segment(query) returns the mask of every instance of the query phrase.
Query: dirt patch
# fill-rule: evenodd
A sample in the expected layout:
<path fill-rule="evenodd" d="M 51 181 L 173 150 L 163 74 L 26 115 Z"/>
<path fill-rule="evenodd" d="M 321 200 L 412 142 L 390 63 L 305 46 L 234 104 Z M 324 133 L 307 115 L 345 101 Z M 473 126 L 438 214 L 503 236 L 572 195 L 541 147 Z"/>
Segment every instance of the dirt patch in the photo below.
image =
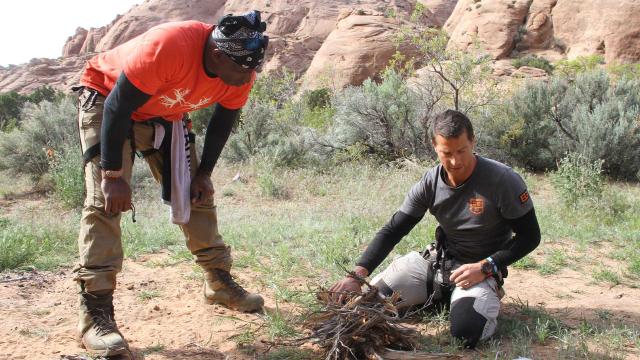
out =
<path fill-rule="evenodd" d="M 119 281 L 114 302 L 117 320 L 136 357 L 148 359 L 254 359 L 254 353 L 260 349 L 247 350 L 245 354 L 233 340 L 234 336 L 262 323 L 260 315 L 238 313 L 216 305 L 207 305 L 202 300 L 202 283 L 194 275 L 191 264 L 183 263 L 169 267 L 160 268 L 151 264 L 161 262 L 166 255 L 159 254 L 136 261 L 126 260 Z M 0 279 L 0 358 L 23 359 L 57 359 L 83 354 L 76 342 L 75 331 L 77 316 L 77 295 L 71 272 L 67 269 L 56 273 L 40 272 L 5 274 Z M 250 290 L 265 293 L 265 289 L 257 289 L 252 286 L 252 275 L 243 271 L 237 275 L 240 282 L 246 285 Z M 275 308 L 275 304 L 267 292 L 266 301 L 267 310 Z"/>

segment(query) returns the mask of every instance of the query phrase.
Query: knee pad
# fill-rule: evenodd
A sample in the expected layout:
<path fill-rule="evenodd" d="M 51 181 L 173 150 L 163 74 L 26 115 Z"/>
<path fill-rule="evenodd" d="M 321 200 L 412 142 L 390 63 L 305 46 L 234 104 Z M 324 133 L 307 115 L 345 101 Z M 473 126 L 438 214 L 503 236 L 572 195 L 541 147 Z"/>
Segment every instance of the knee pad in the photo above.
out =
<path fill-rule="evenodd" d="M 477 300 L 473 297 L 463 297 L 456 300 L 454 305 L 452 304 L 450 312 L 450 327 L 452 336 L 461 340 L 464 342 L 464 346 L 468 348 L 474 348 L 482 336 L 487 320 L 483 315 L 477 312 L 474 308 L 474 301 Z"/>

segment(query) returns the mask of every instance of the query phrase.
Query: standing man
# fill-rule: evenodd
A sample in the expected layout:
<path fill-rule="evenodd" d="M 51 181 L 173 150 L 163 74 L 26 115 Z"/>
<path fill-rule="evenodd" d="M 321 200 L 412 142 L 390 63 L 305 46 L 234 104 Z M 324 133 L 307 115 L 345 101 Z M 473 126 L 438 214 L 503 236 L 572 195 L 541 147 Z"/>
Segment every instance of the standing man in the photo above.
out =
<path fill-rule="evenodd" d="M 532 202 L 523 179 L 507 165 L 474 154 L 475 138 L 470 120 L 460 112 L 448 110 L 434 117 L 431 126 L 431 141 L 440 161 L 439 165 L 431 169 L 410 190 L 401 207 L 376 235 L 357 263 L 354 272 L 361 277 L 366 277 L 383 261 L 393 248 L 423 217 L 428 210 L 440 224 L 436 234 L 441 257 L 436 268 L 433 264 L 434 251 L 427 256 L 412 252 L 393 261 L 390 266 L 371 281 L 383 293 L 399 292 L 401 299 L 399 306 L 404 307 L 427 303 L 442 289 L 445 297 L 450 296 L 450 310 L 451 334 L 473 348 L 479 340 L 486 339 L 495 332 L 502 293 L 500 281 L 508 266 L 536 248 L 540 241 L 540 231 Z M 341 298 L 346 294 L 360 291 L 360 282 L 352 277 L 346 277 L 329 289 Z M 448 294 L 449 287 L 455 288 Z"/>
<path fill-rule="evenodd" d="M 113 293 L 116 286 L 116 275 L 121 269 L 123 258 L 120 224 L 121 213 L 132 209 L 130 184 L 134 152 L 143 154 L 156 180 L 162 184 L 163 199 L 171 206 L 171 218 L 184 232 L 187 246 L 205 272 L 204 295 L 207 302 L 220 304 L 236 310 L 249 312 L 261 310 L 264 301 L 260 295 L 249 293 L 233 280 L 229 272 L 232 262 L 230 251 L 218 231 L 211 173 L 248 97 L 268 44 L 268 37 L 263 35 L 266 27 L 257 10 L 239 16 L 225 15 L 216 26 L 195 21 L 173 22 L 160 25 L 121 45 L 89 60 L 82 76 L 79 99 L 79 117 L 80 137 L 85 165 L 86 198 L 84 204 L 78 241 L 80 258 L 74 271 L 80 294 L 79 338 L 82 345 L 93 355 L 109 356 L 125 353 L 128 347 L 114 320 Z M 215 109 L 206 131 L 201 163 L 196 156 L 193 136 L 187 132 L 186 113 L 214 104 Z"/>

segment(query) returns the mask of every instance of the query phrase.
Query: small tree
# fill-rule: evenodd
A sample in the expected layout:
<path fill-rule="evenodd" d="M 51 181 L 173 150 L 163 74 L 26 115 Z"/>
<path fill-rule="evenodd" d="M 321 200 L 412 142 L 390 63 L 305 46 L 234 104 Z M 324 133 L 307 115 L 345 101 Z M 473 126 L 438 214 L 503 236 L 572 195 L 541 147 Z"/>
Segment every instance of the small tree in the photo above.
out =
<path fill-rule="evenodd" d="M 467 113 L 479 108 L 492 104 L 496 96 L 496 83 L 491 76 L 490 57 L 482 51 L 476 41 L 475 52 L 463 51 L 449 45 L 449 36 L 442 30 L 431 28 L 414 21 L 411 25 L 402 27 L 395 40 L 399 48 L 408 45 L 416 55 L 411 59 L 401 53 L 397 53 L 393 60 L 396 64 L 403 63 L 411 69 L 422 67 L 432 74 L 441 84 L 440 88 L 443 93 L 443 99 L 449 102 L 447 107 Z M 424 6 L 416 6 L 412 19 L 417 19 L 424 10 Z M 430 81 L 429 86 L 434 86 Z"/>
<path fill-rule="evenodd" d="M 8 130 L 11 127 L 17 125 L 17 121 L 19 118 L 23 105 L 27 101 L 26 97 L 25 97 L 14 91 L 9 92 L 0 94 L 0 131 Z"/>
<path fill-rule="evenodd" d="M 554 68 L 555 74 L 565 77 L 573 79 L 579 74 L 585 72 L 592 71 L 596 69 L 601 65 L 605 63 L 604 56 L 595 54 L 597 55 L 583 56 L 579 56 L 574 59 L 570 60 L 561 60 L 555 63 Z"/>
<path fill-rule="evenodd" d="M 38 104 L 43 101 L 47 101 L 55 103 L 60 101 L 67 96 L 63 92 L 59 91 L 48 85 L 44 85 L 35 89 L 33 92 L 26 97 L 27 101 L 34 104 Z"/>

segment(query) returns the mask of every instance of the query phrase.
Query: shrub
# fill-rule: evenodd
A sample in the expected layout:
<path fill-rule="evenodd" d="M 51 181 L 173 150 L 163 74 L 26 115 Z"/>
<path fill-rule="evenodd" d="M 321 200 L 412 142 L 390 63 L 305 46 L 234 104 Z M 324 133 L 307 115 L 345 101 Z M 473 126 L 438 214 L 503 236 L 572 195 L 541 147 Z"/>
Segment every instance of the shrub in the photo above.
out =
<path fill-rule="evenodd" d="M 550 74 L 553 72 L 553 67 L 548 60 L 538 57 L 534 55 L 528 55 L 524 57 L 512 60 L 512 65 L 517 68 L 524 66 L 526 66 L 541 69 Z"/>
<path fill-rule="evenodd" d="M 562 98 L 558 96 L 552 96 L 556 93 L 561 94 L 565 91 L 566 83 L 556 78 L 551 78 L 549 83 L 537 82 L 528 83 L 525 87 L 515 93 L 511 99 L 505 101 L 504 105 L 483 114 L 477 130 L 481 144 L 487 147 L 497 149 L 496 153 L 503 153 L 502 157 L 512 158 L 519 164 L 528 169 L 537 170 L 543 170 L 555 168 L 556 156 L 553 144 L 557 134 L 557 128 L 551 120 L 551 108 L 559 109 L 558 103 Z"/>
<path fill-rule="evenodd" d="M 640 78 L 640 63 L 626 64 L 621 64 L 613 63 L 615 64 L 610 64 L 606 67 L 608 72 L 614 76 L 618 77 L 635 78 Z"/>
<path fill-rule="evenodd" d="M 319 88 L 321 89 L 309 90 L 304 92 L 302 96 L 303 101 L 307 108 L 314 110 L 321 108 L 325 108 L 331 106 L 331 100 L 332 94 L 330 89 L 326 88 Z"/>
<path fill-rule="evenodd" d="M 334 104 L 336 111 L 332 128 L 324 139 L 324 143 L 327 147 L 337 150 L 343 150 L 356 144 L 367 146 L 369 152 L 390 159 L 411 155 L 422 156 L 428 154 L 429 148 L 426 142 L 426 133 L 427 125 L 420 111 L 417 94 L 409 88 L 398 72 L 389 69 L 383 76 L 382 82 L 378 84 L 369 79 L 364 82 L 361 87 L 349 87 L 337 94 L 334 100 Z"/>
<path fill-rule="evenodd" d="M 37 247 L 34 238 L 28 230 L 21 227 L 12 226 L 3 222 L 0 226 L 0 254 L 0 271 L 16 268 L 20 266 L 25 265 L 33 261 L 37 255 Z"/>
<path fill-rule="evenodd" d="M 562 200 L 564 206 L 577 208 L 580 203 L 587 202 L 598 202 L 603 193 L 605 183 L 602 174 L 602 161 L 591 162 L 585 157 L 576 153 L 571 153 L 561 160 L 557 171 L 551 174 L 551 182 Z"/>
<path fill-rule="evenodd" d="M 83 203 L 85 187 L 84 186 L 84 172 L 82 167 L 83 161 L 80 148 L 78 146 L 74 147 L 65 147 L 63 150 L 50 160 L 50 172 L 54 193 L 57 198 L 61 200 L 64 205 L 71 208 L 81 207 Z"/>
<path fill-rule="evenodd" d="M 597 55 L 581 56 L 577 57 L 572 60 L 563 60 L 556 62 L 554 66 L 555 74 L 565 77 L 571 78 L 575 78 L 579 74 L 585 72 L 592 71 L 598 68 L 600 65 L 605 63 L 603 55 L 599 55 L 595 54 Z"/>
<path fill-rule="evenodd" d="M 189 113 L 189 116 L 192 122 L 192 130 L 197 134 L 204 134 L 208 126 L 210 120 L 215 108 L 215 104 L 206 108 L 200 109 Z"/>
<path fill-rule="evenodd" d="M 57 103 L 63 100 L 66 96 L 63 92 L 59 91 L 48 85 L 44 85 L 35 89 L 33 92 L 26 96 L 26 101 L 34 104 L 38 104 L 43 101 L 49 101 L 47 102 Z"/>
<path fill-rule="evenodd" d="M 297 117 L 299 119 L 295 122 L 299 125 L 317 129 L 323 129 L 329 126 L 333 117 L 335 114 L 335 110 L 332 105 L 332 101 L 333 95 L 330 89 L 326 88 L 313 90 L 304 92 L 299 101 L 293 101 L 288 104 L 289 106 L 285 107 L 285 113 L 281 114 L 287 117 L 293 118 Z"/>
<path fill-rule="evenodd" d="M 275 131 L 274 116 L 276 109 L 272 104 L 259 102 L 251 99 L 243 111 L 241 118 L 242 120 L 235 133 L 231 136 L 225 149 L 224 155 L 228 160 L 236 162 L 245 160 L 257 154 L 259 151 L 273 142 L 271 133 Z"/>
<path fill-rule="evenodd" d="M 270 169 L 266 169 L 257 176 L 257 182 L 262 196 L 278 199 L 286 199 L 290 196 L 283 181 L 281 177 L 274 173 L 273 167 Z"/>
<path fill-rule="evenodd" d="M 29 102 L 36 105 L 43 101 L 57 103 L 66 98 L 66 95 L 60 91 L 56 90 L 50 86 L 46 85 L 38 88 L 28 95 L 22 95 L 14 91 L 4 93 L 0 93 L 0 131 L 5 131 L 10 130 L 17 126 L 20 120 L 20 115 L 25 103 Z"/>
<path fill-rule="evenodd" d="M 306 129 L 300 125 L 305 111 L 299 107 L 304 103 L 293 99 L 296 89 L 292 73 L 285 71 L 259 78 L 256 82 L 248 102 L 243 109 L 239 126 L 229 140 L 223 155 L 225 159 L 234 162 L 244 161 L 256 156 L 264 157 L 278 166 L 298 166 L 306 163 L 310 145 Z"/>
<path fill-rule="evenodd" d="M 74 122 L 77 115 L 74 101 L 66 97 L 58 103 L 43 101 L 37 105 L 30 103 L 26 104 L 21 114 L 22 119 L 19 127 L 8 133 L 0 133 L 0 170 L 10 169 L 17 174 L 28 175 L 37 180 L 49 171 L 49 156 L 64 151 L 66 146 L 77 146 L 78 141 L 77 126 Z"/>
<path fill-rule="evenodd" d="M 568 153 L 577 152 L 593 163 L 601 159 L 604 173 L 618 179 L 637 180 L 637 175 L 640 170 L 640 79 L 622 78 L 612 81 L 603 69 L 579 74 L 574 81 L 561 77 L 554 77 L 548 82 L 533 82 L 527 84 L 505 103 L 502 109 L 488 113 L 480 124 L 484 139 L 494 147 L 499 148 L 522 165 L 534 170 L 554 169 L 558 161 Z"/>

